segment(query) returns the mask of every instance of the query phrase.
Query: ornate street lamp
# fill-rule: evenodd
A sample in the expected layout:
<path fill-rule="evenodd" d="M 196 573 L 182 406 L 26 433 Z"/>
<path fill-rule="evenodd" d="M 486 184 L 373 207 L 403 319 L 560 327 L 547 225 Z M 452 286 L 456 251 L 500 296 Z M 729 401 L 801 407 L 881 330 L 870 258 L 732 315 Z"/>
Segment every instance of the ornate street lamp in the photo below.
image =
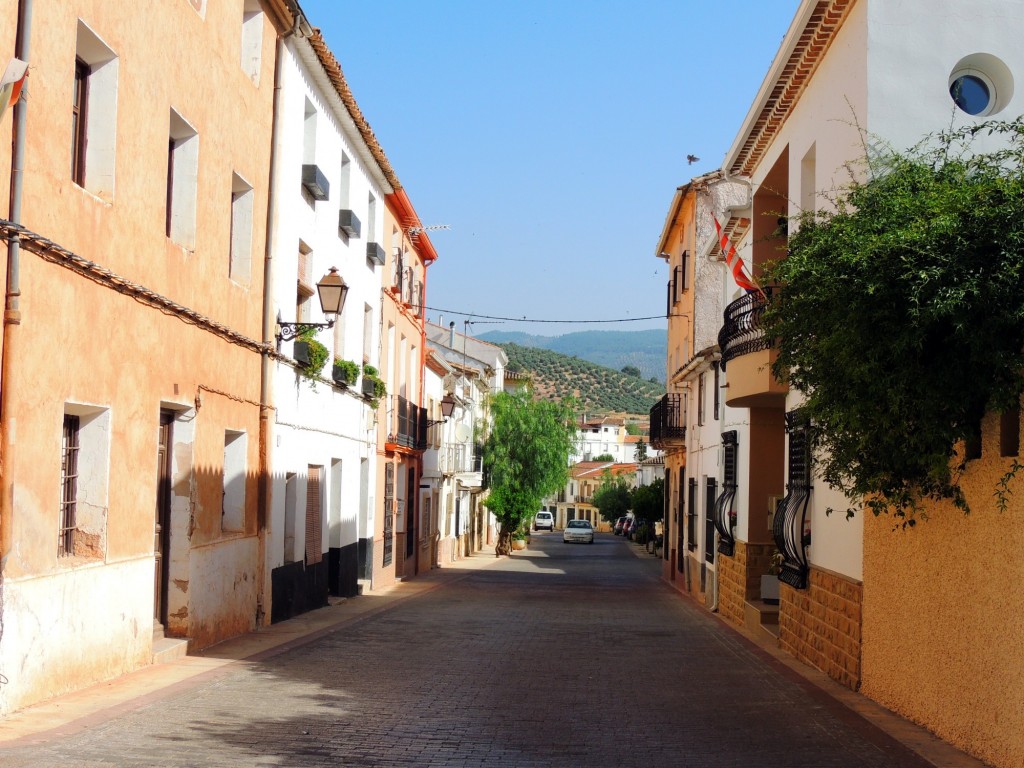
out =
<path fill-rule="evenodd" d="M 280 328 L 276 336 L 279 348 L 281 342 L 291 340 L 308 330 L 332 328 L 335 322 L 336 316 L 341 314 L 347 297 L 348 287 L 335 267 L 331 267 L 328 272 L 316 285 L 323 314 L 329 319 L 324 323 L 282 322 L 279 311 L 277 323 Z"/>

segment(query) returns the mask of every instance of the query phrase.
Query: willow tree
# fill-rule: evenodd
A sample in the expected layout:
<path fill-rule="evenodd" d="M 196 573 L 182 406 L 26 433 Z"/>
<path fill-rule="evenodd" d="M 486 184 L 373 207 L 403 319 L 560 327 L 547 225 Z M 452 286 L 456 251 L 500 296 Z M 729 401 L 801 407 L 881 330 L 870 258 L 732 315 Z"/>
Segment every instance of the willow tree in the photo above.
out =
<path fill-rule="evenodd" d="M 494 514 L 501 526 L 496 549 L 496 555 L 510 554 L 513 534 L 539 510 L 544 497 L 564 487 L 568 477 L 568 460 L 574 446 L 576 432 L 575 417 L 571 402 L 556 402 L 533 399 L 532 392 L 524 390 L 513 393 L 498 392 L 490 401 L 492 425 L 483 449 L 483 465 L 489 493 L 484 505 Z"/>

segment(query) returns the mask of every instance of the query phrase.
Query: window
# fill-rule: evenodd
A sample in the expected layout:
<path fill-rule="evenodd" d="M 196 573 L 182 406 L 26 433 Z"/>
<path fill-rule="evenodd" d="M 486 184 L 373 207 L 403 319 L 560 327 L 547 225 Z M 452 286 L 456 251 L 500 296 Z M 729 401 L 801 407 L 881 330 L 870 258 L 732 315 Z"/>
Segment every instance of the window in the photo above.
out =
<path fill-rule="evenodd" d="M 1013 94 L 1013 79 L 1011 71 L 1003 61 L 989 53 L 976 53 L 965 57 L 958 62 L 949 75 L 948 84 L 950 96 L 957 108 L 969 115 L 979 117 L 991 116 L 1003 110 L 1008 104 Z"/>
<path fill-rule="evenodd" d="M 110 426 L 109 410 L 90 406 L 66 404 L 64 409 L 61 453 L 58 556 L 64 558 L 100 559 L 104 556 L 108 497 Z"/>
<path fill-rule="evenodd" d="M 716 422 L 719 418 L 720 404 L 720 366 L 718 361 L 711 362 L 714 375 L 713 380 L 713 418 Z"/>
<path fill-rule="evenodd" d="M 72 180 L 81 187 L 100 197 L 111 199 L 114 191 L 115 148 L 117 112 L 118 56 L 80 20 L 77 27 L 76 50 L 72 104 L 71 171 Z"/>
<path fill-rule="evenodd" d="M 806 589 L 808 584 L 809 564 L 806 548 L 810 545 L 810 532 L 807 514 L 811 483 L 810 424 L 804 412 L 799 409 L 786 413 L 786 427 L 789 442 L 788 459 L 788 478 L 787 493 L 776 509 L 773 521 L 773 536 L 777 549 L 783 554 L 783 561 L 778 579 L 797 589 Z"/>
<path fill-rule="evenodd" d="M 296 511 L 298 502 L 297 495 L 297 473 L 287 472 L 285 478 L 285 491 L 284 495 L 285 505 L 285 514 L 283 536 L 283 562 L 287 563 L 296 562 L 298 558 L 295 551 L 296 525 Z"/>
<path fill-rule="evenodd" d="M 75 78 L 73 93 L 72 122 L 73 127 L 72 136 L 72 163 L 71 170 L 72 180 L 80 186 L 85 186 L 85 151 L 86 139 L 88 80 L 90 72 L 89 66 L 80 59 L 76 59 Z"/>
<path fill-rule="evenodd" d="M 705 399 L 705 374 L 701 373 L 698 378 L 697 414 L 697 422 L 698 426 L 702 426 L 704 423 Z"/>
<path fill-rule="evenodd" d="M 1000 414 L 1000 449 L 1002 457 L 1014 457 L 1019 455 L 1020 435 L 1020 426 L 1021 412 L 1019 408 L 1013 408 Z"/>
<path fill-rule="evenodd" d="M 230 236 L 229 277 L 239 284 L 248 286 L 251 278 L 251 259 L 253 212 L 253 188 L 235 172 L 232 176 Z"/>
<path fill-rule="evenodd" d="M 241 38 L 240 64 L 242 69 L 249 77 L 255 85 L 259 85 L 262 51 L 263 13 L 258 0 L 245 0 L 243 7 Z"/>
<path fill-rule="evenodd" d="M 197 132 L 173 108 L 170 112 L 167 169 L 166 200 L 166 235 L 176 243 L 191 251 L 195 248 L 199 141 Z"/>
<path fill-rule="evenodd" d="M 246 432 L 226 430 L 224 440 L 223 469 L 223 486 L 222 531 L 244 531 L 245 495 L 247 440 Z"/>
<path fill-rule="evenodd" d="M 300 240 L 297 267 L 296 322 L 311 322 L 311 298 L 315 292 L 314 284 L 312 280 L 312 252 L 309 246 Z"/>

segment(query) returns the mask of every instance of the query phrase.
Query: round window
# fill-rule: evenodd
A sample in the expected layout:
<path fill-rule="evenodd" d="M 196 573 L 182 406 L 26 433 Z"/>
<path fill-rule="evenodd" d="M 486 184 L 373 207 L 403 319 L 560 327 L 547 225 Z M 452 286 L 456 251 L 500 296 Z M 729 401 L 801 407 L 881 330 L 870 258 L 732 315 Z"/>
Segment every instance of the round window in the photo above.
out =
<path fill-rule="evenodd" d="M 975 53 L 961 59 L 955 66 L 948 79 L 949 94 L 957 108 L 969 115 L 981 117 L 992 115 L 1001 111 L 1007 106 L 1013 95 L 1013 78 L 1008 67 L 999 58 L 987 53 Z"/>
<path fill-rule="evenodd" d="M 975 74 L 964 74 L 955 78 L 949 89 L 952 98 L 957 107 L 971 115 L 986 115 L 993 101 L 994 91 L 982 76 Z"/>

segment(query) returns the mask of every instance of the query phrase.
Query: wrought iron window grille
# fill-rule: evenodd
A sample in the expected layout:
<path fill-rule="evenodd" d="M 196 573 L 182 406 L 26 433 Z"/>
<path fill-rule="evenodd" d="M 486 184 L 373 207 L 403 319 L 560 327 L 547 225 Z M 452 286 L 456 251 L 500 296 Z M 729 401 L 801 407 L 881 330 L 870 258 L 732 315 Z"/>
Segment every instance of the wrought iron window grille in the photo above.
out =
<path fill-rule="evenodd" d="M 737 520 L 733 505 L 737 489 L 737 433 L 735 429 L 722 433 L 722 439 L 724 451 L 724 467 L 722 491 L 716 500 L 713 519 L 719 540 L 717 549 L 719 553 L 729 556 L 733 556 L 735 551 L 735 541 L 733 533 Z"/>
<path fill-rule="evenodd" d="M 779 576 L 779 580 L 797 589 L 804 589 L 808 587 L 809 564 L 807 551 L 810 541 L 807 514 L 811 489 L 810 423 L 804 411 L 796 410 L 786 414 L 786 426 L 789 442 L 788 482 L 786 495 L 779 503 L 773 520 L 773 534 L 776 545 L 783 558 Z"/>

